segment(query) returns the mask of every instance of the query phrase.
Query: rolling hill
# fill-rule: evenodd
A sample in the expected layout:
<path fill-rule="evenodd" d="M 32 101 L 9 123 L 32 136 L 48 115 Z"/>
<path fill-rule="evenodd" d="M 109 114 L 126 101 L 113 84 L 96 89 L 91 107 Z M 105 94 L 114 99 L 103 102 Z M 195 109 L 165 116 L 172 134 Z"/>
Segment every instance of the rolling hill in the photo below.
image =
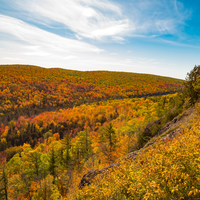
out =
<path fill-rule="evenodd" d="M 0 122 L 5 124 L 13 119 L 16 120 L 22 115 L 32 116 L 45 111 L 50 111 L 62 108 L 68 108 L 86 103 L 103 100 L 129 98 L 174 93 L 181 90 L 183 81 L 182 80 L 159 76 L 153 75 L 120 72 L 98 71 L 90 71 L 86 72 L 60 69 L 57 68 L 53 69 L 48 69 L 35 66 L 13 65 L 0 65 Z"/>

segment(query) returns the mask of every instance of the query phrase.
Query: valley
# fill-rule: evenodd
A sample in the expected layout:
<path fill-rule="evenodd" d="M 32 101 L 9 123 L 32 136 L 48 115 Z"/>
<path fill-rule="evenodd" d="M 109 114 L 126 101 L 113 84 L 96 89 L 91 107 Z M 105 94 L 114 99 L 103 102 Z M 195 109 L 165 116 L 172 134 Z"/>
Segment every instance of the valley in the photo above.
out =
<path fill-rule="evenodd" d="M 153 172 L 145 172 L 147 167 L 152 170 L 156 165 L 155 160 L 160 148 L 167 152 L 171 145 L 178 144 L 175 139 L 161 139 L 180 127 L 180 123 L 167 130 L 164 126 L 176 117 L 180 118 L 183 111 L 190 107 L 189 98 L 184 96 L 185 88 L 182 93 L 183 81 L 171 78 L 149 75 L 115 72 L 82 72 L 58 69 L 48 69 L 32 66 L 1 66 L 1 90 L 1 118 L 0 139 L 1 177 L 0 188 L 3 196 L 9 199 L 37 199 L 41 198 L 58 199 L 111 199 L 134 199 L 138 196 L 157 198 L 156 194 L 161 195 L 166 195 L 160 187 L 160 183 L 156 184 Z M 117 163 L 116 167 L 103 171 L 103 180 L 101 175 L 93 177 L 88 187 L 79 188 L 82 177 L 91 170 L 100 170 L 113 164 Z M 127 156 L 135 153 L 139 154 L 133 160 Z M 132 181 L 142 186 L 142 190 L 132 185 Z M 157 187 L 158 192 L 154 194 L 150 191 L 153 187 Z M 185 123 L 182 131 L 190 132 Z M 169 160 L 169 166 L 173 168 L 173 160 Z M 158 134 L 162 128 L 165 130 L 158 138 Z M 158 93 L 175 93 L 158 96 Z M 132 98 L 138 95 L 145 96 L 140 98 Z M 194 148 L 195 143 L 186 148 Z M 136 182 L 142 177 L 142 183 Z M 132 175 L 133 171 L 140 174 Z M 144 182 L 149 185 L 147 190 Z M 108 184 L 112 189 L 107 189 Z M 177 146 L 176 152 L 180 151 Z M 183 134 L 182 138 L 188 136 Z M 94 194 L 95 190 L 99 192 Z"/>

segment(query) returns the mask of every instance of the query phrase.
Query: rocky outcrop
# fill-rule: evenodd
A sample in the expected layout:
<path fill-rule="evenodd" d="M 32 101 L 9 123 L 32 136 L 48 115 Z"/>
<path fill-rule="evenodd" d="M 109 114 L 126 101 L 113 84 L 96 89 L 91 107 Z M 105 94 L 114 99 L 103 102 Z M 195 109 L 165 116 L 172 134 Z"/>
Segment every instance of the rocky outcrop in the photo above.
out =
<path fill-rule="evenodd" d="M 157 135 L 153 137 L 150 141 L 148 141 L 146 145 L 142 148 L 143 150 L 152 145 L 160 138 L 164 141 L 173 139 L 174 138 L 179 134 L 181 133 L 182 129 L 180 126 L 183 124 L 186 125 L 192 117 L 194 112 L 194 108 L 192 107 L 182 113 L 181 115 L 176 117 L 167 123 L 158 131 Z M 155 124 L 155 122 L 151 123 L 154 124 Z M 148 124 L 147 126 L 149 126 Z"/>
<path fill-rule="evenodd" d="M 135 160 L 137 156 L 137 155 L 141 153 L 141 150 L 139 150 L 137 151 L 131 152 L 124 157 L 124 159 L 125 159 L 128 160 L 126 159 L 131 160 Z"/>
<path fill-rule="evenodd" d="M 171 132 L 162 138 L 163 141 L 175 139 L 174 138 L 181 133 L 182 129 L 182 127 L 181 129 L 180 127 L 176 129 Z"/>
<path fill-rule="evenodd" d="M 192 108 L 190 108 L 182 113 L 181 116 L 178 116 L 173 119 L 167 123 L 158 131 L 157 136 L 161 135 L 162 134 L 175 127 L 178 127 L 182 122 L 182 124 L 186 124 L 189 120 L 190 119 L 189 115 L 190 116 L 193 114 L 194 110 L 193 106 Z"/>
<path fill-rule="evenodd" d="M 82 178 L 80 183 L 79 184 L 79 188 L 81 189 L 87 185 L 91 184 L 92 183 L 92 179 L 93 181 L 95 177 L 96 176 L 100 173 L 99 170 L 92 169 L 88 171 Z"/>
<path fill-rule="evenodd" d="M 82 178 L 80 183 L 79 184 L 79 188 L 81 189 L 87 185 L 91 184 L 97 175 L 102 174 L 102 176 L 104 171 L 115 167 L 120 165 L 116 163 L 114 164 L 112 164 L 100 170 L 94 169 L 89 170 Z"/>

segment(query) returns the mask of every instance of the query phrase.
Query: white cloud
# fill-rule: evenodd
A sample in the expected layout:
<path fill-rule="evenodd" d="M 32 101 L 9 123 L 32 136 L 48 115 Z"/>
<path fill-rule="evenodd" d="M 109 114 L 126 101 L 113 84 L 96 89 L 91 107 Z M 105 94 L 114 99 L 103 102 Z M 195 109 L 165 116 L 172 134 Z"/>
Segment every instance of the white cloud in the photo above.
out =
<path fill-rule="evenodd" d="M 83 38 L 81 37 L 76 34 L 77 35 L 75 35 L 78 40 L 81 40 Z"/>
<path fill-rule="evenodd" d="M 28 20 L 42 24 L 46 24 L 47 27 L 60 24 L 73 31 L 75 37 L 79 39 L 83 37 L 101 40 L 105 40 L 108 36 L 108 41 L 112 40 L 116 42 L 122 42 L 122 39 L 127 36 L 132 37 L 155 37 L 164 34 L 177 34 L 180 30 L 180 26 L 184 24 L 190 14 L 191 13 L 184 8 L 183 4 L 176 0 L 170 0 L 166 1 L 160 0 L 139 0 L 121 1 L 120 4 L 110 0 L 33 0 L 10 0 L 14 6 L 16 4 L 16 9 L 25 11 Z"/>
<path fill-rule="evenodd" d="M 64 57 L 61 59 L 68 60 L 73 60 L 78 59 L 78 57 L 73 55 L 68 56 Z"/>
<path fill-rule="evenodd" d="M 25 60 L 23 59 L 12 57 L 1 57 L 0 59 L 3 60 L 10 61 L 8 62 L 13 62 L 14 60 L 14 63 L 20 62 Z M 6 63 L 7 65 L 7 62 Z"/>
<path fill-rule="evenodd" d="M 132 30 L 130 22 L 126 17 L 122 16 L 122 12 L 119 6 L 107 0 L 55 0 L 34 0 L 36 1 L 28 0 L 25 1 L 19 0 L 17 1 L 13 2 L 19 6 L 19 9 L 23 9 L 29 12 L 29 19 L 37 19 L 41 23 L 51 24 L 60 23 L 64 24 L 68 28 L 75 32 L 76 36 L 102 40 L 104 37 L 121 36 L 121 37 Z"/>
<path fill-rule="evenodd" d="M 81 41 L 65 38 L 30 25 L 22 21 L 8 16 L 0 15 L 0 35 L 1 33 L 0 42 L 0 53 L 1 57 L 0 62 L 2 64 L 18 64 L 16 63 L 25 64 L 29 64 L 48 67 L 60 67 L 67 68 L 73 66 L 80 67 L 77 65 L 77 60 L 87 57 L 88 58 L 93 57 L 104 50 L 98 48 L 94 46 Z"/>
<path fill-rule="evenodd" d="M 40 46 L 28 46 L 24 48 L 28 50 L 23 54 L 25 55 L 27 55 L 30 56 L 28 55 L 33 56 L 50 56 L 50 53 L 40 50 Z"/>
<path fill-rule="evenodd" d="M 45 51 L 49 51 L 51 50 L 59 52 L 66 52 L 64 53 L 71 52 L 96 52 L 98 53 L 103 50 L 91 45 L 84 42 L 79 41 L 62 37 L 52 33 L 45 31 L 34 26 L 29 25 L 26 23 L 20 20 L 10 17 L 2 15 L 0 15 L 0 32 L 2 32 L 13 36 L 19 39 L 35 46 L 38 46 L 37 49 L 32 49 L 31 51 L 33 54 L 33 50 L 37 52 L 45 50 Z"/>
<path fill-rule="evenodd" d="M 118 53 L 110 53 L 111 56 L 118 55 Z"/>

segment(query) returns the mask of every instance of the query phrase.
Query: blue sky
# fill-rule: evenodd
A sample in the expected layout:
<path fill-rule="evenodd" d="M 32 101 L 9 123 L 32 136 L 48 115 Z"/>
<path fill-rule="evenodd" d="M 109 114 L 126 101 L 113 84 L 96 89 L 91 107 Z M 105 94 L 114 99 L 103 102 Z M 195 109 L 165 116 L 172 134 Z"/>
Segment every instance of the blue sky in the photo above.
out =
<path fill-rule="evenodd" d="M 56 67 L 78 70 L 98 70 L 121 71 L 155 74 L 159 75 L 185 79 L 187 73 L 196 65 L 200 64 L 200 17 L 198 9 L 200 8 L 200 0 L 194 0 L 193 1 L 185 0 L 93 0 L 0 0 L 0 64 L 31 64 L 49 68 Z"/>

